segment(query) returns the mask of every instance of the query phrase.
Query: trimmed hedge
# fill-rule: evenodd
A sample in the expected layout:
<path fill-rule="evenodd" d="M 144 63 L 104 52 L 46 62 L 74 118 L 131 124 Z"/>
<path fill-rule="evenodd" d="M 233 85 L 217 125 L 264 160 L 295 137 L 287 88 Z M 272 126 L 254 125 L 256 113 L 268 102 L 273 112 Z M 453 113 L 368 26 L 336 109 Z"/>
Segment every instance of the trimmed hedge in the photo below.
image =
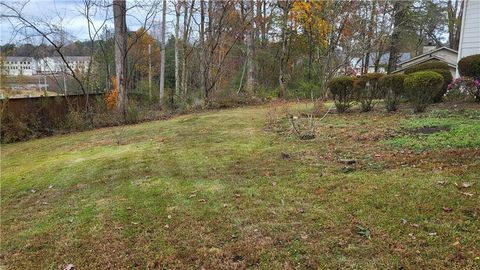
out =
<path fill-rule="evenodd" d="M 442 76 L 436 72 L 430 71 L 420 71 L 409 75 L 405 78 L 404 85 L 407 97 L 414 107 L 414 112 L 422 112 L 425 110 L 429 103 L 431 103 L 436 95 L 440 92 L 443 85 L 444 80 Z"/>
<path fill-rule="evenodd" d="M 404 73 L 408 75 L 419 71 L 438 69 L 449 70 L 449 68 L 448 64 L 440 61 L 431 61 L 416 65 L 405 69 Z"/>
<path fill-rule="evenodd" d="M 441 89 L 434 98 L 433 101 L 433 102 L 437 103 L 442 101 L 444 96 L 447 92 L 448 88 L 448 85 L 453 81 L 453 77 L 450 71 L 449 70 L 437 69 L 431 69 L 433 70 L 429 70 L 437 73 L 441 75 L 443 75 L 442 76 L 444 80 L 443 85 Z"/>
<path fill-rule="evenodd" d="M 381 98 L 381 91 L 379 85 L 379 80 L 386 75 L 385 74 L 379 73 L 367 73 L 356 78 L 354 85 L 355 99 L 361 104 L 361 108 L 363 112 L 367 112 L 372 110 L 374 106 L 374 100 L 380 98 Z"/>
<path fill-rule="evenodd" d="M 351 107 L 354 100 L 354 94 L 353 87 L 355 79 L 353 77 L 345 76 L 340 76 L 342 77 L 337 77 L 330 80 L 327 85 L 332 95 L 338 112 L 342 113 L 346 111 Z"/>
<path fill-rule="evenodd" d="M 458 70 L 461 76 L 471 77 L 475 79 L 480 79 L 480 54 L 475 54 L 477 55 L 473 55 L 462 58 L 458 63 Z"/>
<path fill-rule="evenodd" d="M 404 87 L 404 81 L 407 75 L 403 74 L 391 74 L 383 77 L 379 80 L 379 86 L 383 95 L 386 109 L 389 112 L 398 110 L 398 105 L 402 96 L 405 92 Z"/>

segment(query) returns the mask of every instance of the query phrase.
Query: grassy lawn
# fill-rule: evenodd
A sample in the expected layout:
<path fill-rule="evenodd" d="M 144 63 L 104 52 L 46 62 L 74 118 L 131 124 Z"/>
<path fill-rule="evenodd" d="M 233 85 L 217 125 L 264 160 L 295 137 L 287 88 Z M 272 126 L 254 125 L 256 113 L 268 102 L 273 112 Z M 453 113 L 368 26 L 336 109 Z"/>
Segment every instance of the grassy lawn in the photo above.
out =
<path fill-rule="evenodd" d="M 52 137 L 2 146 L 1 157 L 1 228 L 0 269 L 59 269 L 70 263 L 81 269 L 240 269 L 480 269 L 480 106 L 474 104 L 455 106 L 447 104 L 435 107 L 418 117 L 405 110 L 391 115 L 380 111 L 366 113 L 330 114 L 318 124 L 315 140 L 301 140 L 281 132 L 274 132 L 266 128 L 266 118 L 273 105 L 226 110 L 182 116 L 173 119 Z M 347 169 L 339 160 L 352 157 L 357 162 Z M 306 110 L 303 105 L 292 104 L 293 109 Z"/>

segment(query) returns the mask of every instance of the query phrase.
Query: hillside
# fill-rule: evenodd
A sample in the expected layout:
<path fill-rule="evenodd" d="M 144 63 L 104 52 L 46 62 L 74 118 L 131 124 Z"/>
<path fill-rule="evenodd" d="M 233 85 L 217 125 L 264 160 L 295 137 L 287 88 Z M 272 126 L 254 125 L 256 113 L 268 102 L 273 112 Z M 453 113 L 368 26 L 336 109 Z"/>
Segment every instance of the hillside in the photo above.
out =
<path fill-rule="evenodd" d="M 464 108 L 441 104 L 421 116 L 414 116 L 405 109 L 396 114 L 355 112 L 344 115 L 331 114 L 317 123 L 315 140 L 300 140 L 271 122 L 273 117 L 282 117 L 282 108 L 271 105 L 207 112 L 177 117 L 173 119 L 52 137 L 1 146 L 1 221 L 2 237 L 0 258 L 5 269 L 60 269 L 71 263 L 78 269 L 231 269 L 235 268 L 274 269 L 344 268 L 367 269 L 473 269 L 480 266 L 480 247 L 478 243 L 480 230 L 480 116 L 477 104 Z M 310 110 L 302 104 L 291 104 L 291 110 Z"/>

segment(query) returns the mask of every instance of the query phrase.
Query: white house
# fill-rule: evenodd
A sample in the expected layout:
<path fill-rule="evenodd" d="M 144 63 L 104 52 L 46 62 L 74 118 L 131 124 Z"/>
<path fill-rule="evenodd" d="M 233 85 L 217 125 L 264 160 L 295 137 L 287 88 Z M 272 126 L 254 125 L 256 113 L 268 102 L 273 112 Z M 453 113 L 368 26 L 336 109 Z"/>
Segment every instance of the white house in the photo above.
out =
<path fill-rule="evenodd" d="M 392 73 L 402 73 L 407 68 L 419 64 L 431 61 L 440 61 L 448 64 L 452 76 L 455 76 L 457 65 L 458 52 L 454 50 L 447 47 L 436 48 L 433 46 L 425 46 L 423 49 L 423 54 L 405 61 L 399 63 L 397 69 Z"/>
<path fill-rule="evenodd" d="M 389 58 L 390 54 L 386 53 L 382 54 L 378 59 L 378 53 L 373 51 L 370 55 L 368 71 L 368 73 L 378 72 L 381 73 L 386 73 L 386 68 L 388 65 Z M 364 64 L 363 62 L 364 58 L 352 58 L 351 63 L 351 67 L 358 75 L 362 72 Z M 411 54 L 408 52 L 403 52 L 405 53 L 400 53 L 398 61 L 403 62 L 401 61 L 406 61 L 411 58 Z M 377 61 L 378 61 L 378 67 L 376 70 L 375 66 Z"/>
<path fill-rule="evenodd" d="M 476 54 L 480 54 L 480 0 L 464 0 L 464 7 L 460 37 L 459 49 L 458 53 L 458 57 L 457 61 L 467 56 Z M 457 74 L 458 77 L 458 71 Z"/>

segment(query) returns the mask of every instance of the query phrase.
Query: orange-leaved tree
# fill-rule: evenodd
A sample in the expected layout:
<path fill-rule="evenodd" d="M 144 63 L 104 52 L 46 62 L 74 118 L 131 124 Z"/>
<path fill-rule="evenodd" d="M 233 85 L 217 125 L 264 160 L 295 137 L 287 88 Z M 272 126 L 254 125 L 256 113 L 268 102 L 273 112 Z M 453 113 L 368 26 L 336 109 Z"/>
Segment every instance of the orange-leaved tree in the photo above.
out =
<path fill-rule="evenodd" d="M 116 78 L 116 76 L 112 76 L 111 80 L 112 84 L 112 89 L 109 90 L 106 95 L 105 100 L 106 105 L 109 110 L 114 110 L 117 108 L 119 92 L 118 85 L 118 81 Z"/>

